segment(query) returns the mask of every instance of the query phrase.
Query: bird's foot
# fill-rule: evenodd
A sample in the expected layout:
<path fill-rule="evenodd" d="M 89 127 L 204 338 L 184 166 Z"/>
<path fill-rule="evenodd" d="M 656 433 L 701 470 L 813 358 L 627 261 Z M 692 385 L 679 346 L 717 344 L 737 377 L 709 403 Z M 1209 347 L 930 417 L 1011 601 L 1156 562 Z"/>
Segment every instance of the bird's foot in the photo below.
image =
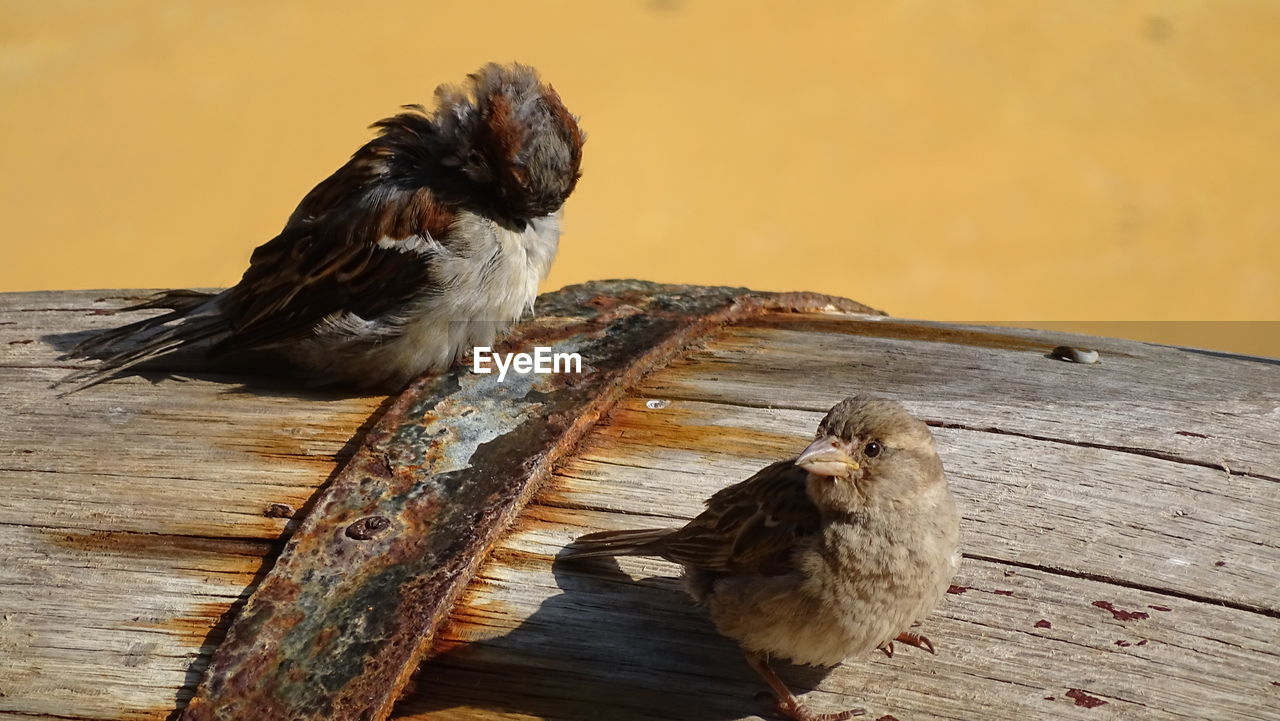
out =
<path fill-rule="evenodd" d="M 936 655 L 936 651 L 930 640 L 925 636 L 909 632 L 903 632 L 897 636 L 894 640 L 918 648 L 925 650 L 931 654 Z M 889 649 L 887 652 L 892 657 L 892 647 L 893 641 L 889 641 L 887 645 Z"/>
<path fill-rule="evenodd" d="M 835 713 L 818 713 L 810 711 L 790 690 L 771 668 L 764 654 L 759 653 L 745 652 L 745 656 L 749 664 L 769 685 L 775 700 L 774 707 L 777 713 L 793 721 L 841 721 L 865 714 L 865 709 L 857 708 Z"/>
<path fill-rule="evenodd" d="M 866 711 L 862 708 L 855 708 L 843 711 L 831 713 L 819 713 L 811 711 L 794 696 L 785 699 L 777 698 L 774 707 L 777 713 L 793 721 L 845 721 L 851 718 L 864 715 Z"/>

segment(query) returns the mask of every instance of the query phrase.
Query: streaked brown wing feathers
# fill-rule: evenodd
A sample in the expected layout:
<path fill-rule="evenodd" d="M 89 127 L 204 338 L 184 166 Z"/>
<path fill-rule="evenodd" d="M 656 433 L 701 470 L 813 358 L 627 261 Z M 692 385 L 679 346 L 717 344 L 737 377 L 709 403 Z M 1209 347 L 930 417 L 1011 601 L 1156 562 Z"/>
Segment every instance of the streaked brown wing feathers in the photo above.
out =
<path fill-rule="evenodd" d="M 787 570 L 795 540 L 816 531 L 819 521 L 819 512 L 809 499 L 805 490 L 806 473 L 789 460 L 773 463 L 745 481 L 723 489 L 712 496 L 705 511 L 683 528 L 667 537 L 660 545 L 663 556 L 671 560 L 707 570 L 742 572 L 779 573 Z"/>
<path fill-rule="evenodd" d="M 411 190 L 368 191 L 360 202 L 351 202 L 350 196 L 334 191 L 329 197 L 342 200 L 344 206 L 314 215 L 317 209 L 298 210 L 282 234 L 255 250 L 249 268 L 230 296 L 233 333 L 217 350 L 221 351 L 268 346 L 308 336 L 319 321 L 336 312 L 350 312 L 369 320 L 394 310 L 424 291 L 429 282 L 428 259 L 421 254 L 378 246 L 379 239 L 402 240 L 415 235 L 440 240 L 454 220 L 454 209 L 435 199 L 427 188 Z"/>

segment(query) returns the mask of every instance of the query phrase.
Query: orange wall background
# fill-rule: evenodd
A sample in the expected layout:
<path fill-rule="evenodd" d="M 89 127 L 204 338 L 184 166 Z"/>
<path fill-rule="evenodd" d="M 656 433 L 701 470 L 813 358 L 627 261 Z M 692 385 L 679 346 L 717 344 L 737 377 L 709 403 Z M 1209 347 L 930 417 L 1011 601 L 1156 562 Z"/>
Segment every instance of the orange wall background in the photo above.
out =
<path fill-rule="evenodd" d="M 252 248 L 273 236 L 303 194 L 371 135 L 365 126 L 491 60 L 519 60 L 541 68 L 588 130 L 584 179 L 566 209 L 566 234 L 548 287 L 613 276 L 847 295 L 900 316 L 969 321 L 1077 321 L 1106 334 L 1106 321 L 1280 321 L 1280 3 L 1264 0 L 995 0 L 973 1 L 543 0 L 329 2 L 9 0 L 0 11 L 0 290 L 227 285 L 236 282 Z M 1204 345 L 1280 355 L 1279 324 L 1145 324 L 1127 324 L 1122 334 L 1184 342 L 1187 328 L 1202 328 Z"/>

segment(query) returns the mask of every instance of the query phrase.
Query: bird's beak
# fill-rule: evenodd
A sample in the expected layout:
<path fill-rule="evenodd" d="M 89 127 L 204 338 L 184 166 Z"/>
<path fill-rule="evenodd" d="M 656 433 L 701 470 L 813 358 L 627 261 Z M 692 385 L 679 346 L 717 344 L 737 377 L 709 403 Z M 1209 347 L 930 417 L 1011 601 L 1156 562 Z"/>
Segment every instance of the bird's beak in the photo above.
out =
<path fill-rule="evenodd" d="M 837 444 L 838 439 L 833 436 L 826 436 L 811 443 L 799 456 L 795 461 L 795 465 L 814 475 L 832 477 L 845 475 L 850 471 L 859 469 L 858 463 L 842 448 Z"/>

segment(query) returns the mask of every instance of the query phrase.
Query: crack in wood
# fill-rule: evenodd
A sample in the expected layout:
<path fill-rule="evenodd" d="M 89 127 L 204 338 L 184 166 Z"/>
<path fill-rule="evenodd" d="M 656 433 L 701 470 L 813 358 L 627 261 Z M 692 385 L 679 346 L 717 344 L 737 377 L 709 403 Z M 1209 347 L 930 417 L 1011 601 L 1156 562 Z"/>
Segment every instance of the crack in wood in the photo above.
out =
<path fill-rule="evenodd" d="M 1018 561 L 980 554 L 964 553 L 963 558 L 1031 570 L 1059 576 L 1093 581 L 1131 589 L 1143 591 L 1199 603 L 1205 603 L 1257 614 L 1273 618 L 1280 618 L 1280 609 L 1273 609 L 1211 596 L 1186 592 L 1118 578 L 1112 576 L 1045 565 Z"/>
<path fill-rule="evenodd" d="M 1280 476 L 1271 476 L 1250 470 L 1246 471 L 1232 469 L 1220 462 L 1204 461 L 1153 449 L 1059 438 L 1010 430 L 992 426 L 971 426 L 958 423 L 935 420 L 926 420 L 927 425 L 946 429 L 1014 436 L 1037 441 L 1131 454 L 1177 463 L 1196 466 L 1225 472 L 1230 475 L 1246 477 L 1275 482 L 1280 482 Z"/>
<path fill-rule="evenodd" d="M 1250 470 L 1246 471 L 1229 468 L 1222 463 L 1189 458 L 1153 449 L 1073 440 L 1004 429 L 992 426 L 975 426 L 929 418 L 921 416 L 928 426 L 956 430 L 1022 437 L 1030 440 L 1125 453 L 1222 471 L 1231 475 L 1254 478 L 1267 481 L 1280 482 L 1280 476 L 1272 476 Z M 732 402 L 707 397 L 675 394 L 666 392 L 661 395 L 664 400 L 673 400 L 763 410 L 786 410 L 818 414 L 823 412 L 811 407 L 781 403 L 756 403 L 736 400 Z"/>

